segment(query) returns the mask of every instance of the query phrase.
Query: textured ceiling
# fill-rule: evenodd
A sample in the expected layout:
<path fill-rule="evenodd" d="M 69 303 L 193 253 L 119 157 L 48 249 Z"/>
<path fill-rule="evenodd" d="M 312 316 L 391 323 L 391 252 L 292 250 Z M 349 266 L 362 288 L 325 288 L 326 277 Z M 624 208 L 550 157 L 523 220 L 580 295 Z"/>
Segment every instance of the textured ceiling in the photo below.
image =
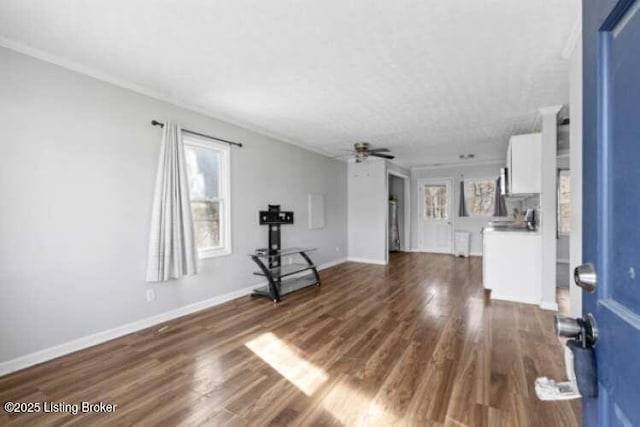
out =
<path fill-rule="evenodd" d="M 568 103 L 568 61 L 561 56 L 578 16 L 580 0 L 386 0 L 320 0 L 227 0 L 160 0 L 58 1 L 0 0 L 0 35 L 6 44 L 40 50 L 62 60 L 75 63 L 201 109 L 215 116 L 325 152 L 339 154 L 358 140 L 391 148 L 400 164 L 410 166 L 455 161 L 460 153 L 474 153 L 478 159 L 503 158 L 509 135 L 533 130 L 537 107 Z"/>

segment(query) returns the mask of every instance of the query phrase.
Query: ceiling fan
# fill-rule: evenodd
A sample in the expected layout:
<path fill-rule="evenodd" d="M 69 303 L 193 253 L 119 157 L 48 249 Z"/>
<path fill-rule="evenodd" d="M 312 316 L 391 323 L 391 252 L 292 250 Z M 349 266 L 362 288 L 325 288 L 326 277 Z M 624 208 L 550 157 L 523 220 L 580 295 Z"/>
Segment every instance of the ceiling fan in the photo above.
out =
<path fill-rule="evenodd" d="M 356 163 L 360 163 L 366 160 L 370 156 L 388 159 L 394 159 L 395 156 L 387 154 L 381 154 L 391 151 L 387 148 L 378 148 L 372 149 L 369 143 L 365 142 L 354 143 L 354 149 L 351 153 L 355 154 Z"/>

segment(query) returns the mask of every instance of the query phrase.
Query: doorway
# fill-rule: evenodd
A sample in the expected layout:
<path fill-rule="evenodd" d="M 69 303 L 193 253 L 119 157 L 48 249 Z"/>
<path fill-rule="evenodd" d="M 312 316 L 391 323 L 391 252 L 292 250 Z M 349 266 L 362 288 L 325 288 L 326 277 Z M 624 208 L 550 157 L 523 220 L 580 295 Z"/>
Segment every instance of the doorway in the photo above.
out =
<path fill-rule="evenodd" d="M 453 245 L 452 200 L 453 178 L 432 178 L 434 179 L 420 180 L 418 187 L 418 212 L 419 238 L 420 250 L 424 252 L 443 253 L 452 253 Z"/>
<path fill-rule="evenodd" d="M 409 177 L 392 171 L 388 171 L 387 184 L 387 210 L 386 233 L 386 245 L 387 263 L 389 262 L 389 252 L 400 252 L 408 250 L 409 246 L 410 232 L 410 188 Z"/>
<path fill-rule="evenodd" d="M 403 250 L 404 238 L 404 179 L 393 175 L 389 175 L 388 196 L 388 242 L 387 247 L 389 252 L 397 252 Z"/>

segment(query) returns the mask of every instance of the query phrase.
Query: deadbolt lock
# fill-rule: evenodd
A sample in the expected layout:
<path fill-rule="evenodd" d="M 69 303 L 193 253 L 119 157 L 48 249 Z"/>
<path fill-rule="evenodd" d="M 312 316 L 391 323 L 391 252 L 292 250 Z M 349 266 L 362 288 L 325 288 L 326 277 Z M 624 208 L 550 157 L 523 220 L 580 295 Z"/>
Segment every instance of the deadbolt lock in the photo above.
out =
<path fill-rule="evenodd" d="M 576 285 L 580 287 L 586 291 L 591 293 L 595 291 L 597 287 L 597 275 L 594 267 L 592 263 L 587 263 L 579 266 L 575 268 L 574 273 L 574 280 Z"/>

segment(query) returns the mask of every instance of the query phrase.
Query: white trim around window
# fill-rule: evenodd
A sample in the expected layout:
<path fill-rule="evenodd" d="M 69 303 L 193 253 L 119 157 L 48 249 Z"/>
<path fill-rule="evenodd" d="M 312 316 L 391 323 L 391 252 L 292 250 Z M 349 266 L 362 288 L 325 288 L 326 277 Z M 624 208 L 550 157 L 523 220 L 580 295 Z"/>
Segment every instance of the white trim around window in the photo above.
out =
<path fill-rule="evenodd" d="M 219 194 L 218 198 L 210 200 L 219 202 L 220 244 L 214 247 L 198 248 L 199 259 L 204 259 L 228 255 L 232 254 L 231 235 L 231 213 L 230 168 L 230 145 L 189 134 L 183 134 L 183 142 L 185 147 L 189 146 L 202 148 L 215 151 L 219 154 L 219 174 L 218 178 Z"/>

